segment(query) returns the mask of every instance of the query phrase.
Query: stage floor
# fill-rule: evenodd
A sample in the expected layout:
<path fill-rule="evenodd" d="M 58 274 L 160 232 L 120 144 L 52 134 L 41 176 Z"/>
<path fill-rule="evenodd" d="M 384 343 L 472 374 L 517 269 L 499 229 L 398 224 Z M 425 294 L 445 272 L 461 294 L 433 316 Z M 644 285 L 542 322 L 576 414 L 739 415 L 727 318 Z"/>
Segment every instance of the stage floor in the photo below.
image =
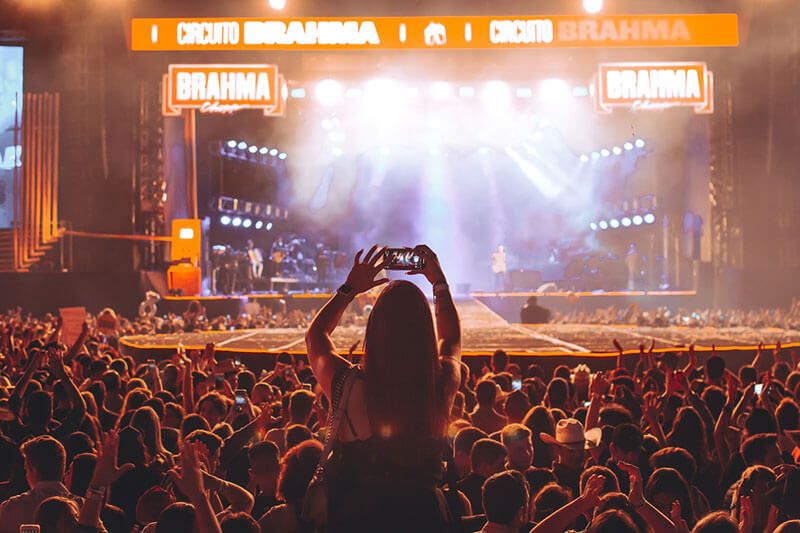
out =
<path fill-rule="evenodd" d="M 617 338 L 626 350 L 635 351 L 641 342 L 649 345 L 651 338 L 656 341 L 656 350 L 663 351 L 694 343 L 700 351 L 709 351 L 713 343 L 720 351 L 751 350 L 761 341 L 770 346 L 779 341 L 788 347 L 800 342 L 800 331 L 771 328 L 756 329 L 744 327 L 719 329 L 715 328 L 610 326 L 575 324 L 521 325 L 508 322 L 477 299 L 468 298 L 456 301 L 462 323 L 463 351 L 465 355 L 488 355 L 498 348 L 519 356 L 607 355 L 614 351 L 612 340 Z M 121 342 L 124 351 L 133 355 L 156 352 L 161 354 L 174 349 L 181 343 L 188 349 L 201 349 L 209 342 L 215 342 L 218 351 L 247 354 L 289 352 L 304 353 L 304 329 L 261 329 L 154 335 L 124 337 Z M 335 331 L 333 339 L 338 350 L 344 353 L 356 342 L 363 339 L 363 327 L 343 327 Z"/>

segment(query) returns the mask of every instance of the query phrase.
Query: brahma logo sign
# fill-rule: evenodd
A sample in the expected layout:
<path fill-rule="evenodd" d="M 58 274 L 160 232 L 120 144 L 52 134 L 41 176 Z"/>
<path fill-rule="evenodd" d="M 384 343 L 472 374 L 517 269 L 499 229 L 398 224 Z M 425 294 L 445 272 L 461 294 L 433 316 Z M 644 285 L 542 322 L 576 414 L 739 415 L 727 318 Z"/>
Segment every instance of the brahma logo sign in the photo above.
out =
<path fill-rule="evenodd" d="M 659 62 L 657 63 L 609 63 L 601 64 L 595 79 L 595 101 L 598 112 L 609 113 L 616 107 L 639 109 L 661 109 L 671 107 L 692 107 L 696 113 L 707 114 L 713 113 L 713 75 L 703 62 Z"/>
<path fill-rule="evenodd" d="M 231 113 L 244 109 L 262 109 L 265 115 L 273 115 L 283 104 L 282 100 L 285 84 L 281 82 L 276 65 L 256 64 L 247 65 L 170 65 L 165 80 L 164 114 L 170 116 L 179 115 L 183 109 L 195 109 L 205 113 Z"/>

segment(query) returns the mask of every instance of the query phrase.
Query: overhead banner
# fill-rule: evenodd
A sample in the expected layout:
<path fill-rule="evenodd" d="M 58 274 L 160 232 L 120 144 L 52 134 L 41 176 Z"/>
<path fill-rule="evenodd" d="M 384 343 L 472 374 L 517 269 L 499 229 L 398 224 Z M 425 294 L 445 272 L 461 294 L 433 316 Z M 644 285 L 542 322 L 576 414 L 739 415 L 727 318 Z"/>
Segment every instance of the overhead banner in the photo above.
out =
<path fill-rule="evenodd" d="M 481 16 L 329 18 L 136 18 L 132 20 L 131 47 L 133 51 L 224 50 L 333 50 L 562 48 L 582 47 L 595 48 L 666 47 L 722 47 L 739 46 L 737 14 L 710 14 L 676 14 L 573 16 Z"/>
<path fill-rule="evenodd" d="M 691 107 L 698 114 L 710 114 L 714 112 L 713 89 L 713 74 L 703 62 L 647 62 L 643 63 L 601 63 L 595 78 L 595 102 L 597 111 L 603 113 L 611 113 L 614 108 L 647 109 L 661 109 L 673 107 Z"/>
<path fill-rule="evenodd" d="M 275 65 L 259 64 L 228 65 L 181 64 L 169 66 L 169 71 L 164 77 L 163 115 L 168 116 L 180 115 L 183 109 L 194 109 L 204 113 L 219 113 L 226 114 L 245 109 L 261 109 L 266 116 L 283 116 L 285 109 L 285 100 L 289 94 L 286 84 Z"/>

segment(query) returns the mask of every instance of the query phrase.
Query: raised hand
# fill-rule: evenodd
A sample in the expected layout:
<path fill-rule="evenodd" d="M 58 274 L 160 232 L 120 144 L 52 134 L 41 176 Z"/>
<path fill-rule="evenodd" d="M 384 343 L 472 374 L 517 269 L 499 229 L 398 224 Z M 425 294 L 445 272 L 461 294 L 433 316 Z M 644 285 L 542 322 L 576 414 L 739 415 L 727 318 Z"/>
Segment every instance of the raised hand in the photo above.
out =
<path fill-rule="evenodd" d="M 417 245 L 414 249 L 415 253 L 422 257 L 423 263 L 423 268 L 420 270 L 413 270 L 408 272 L 407 275 L 423 274 L 432 285 L 439 283 L 446 283 L 446 279 L 436 255 L 427 245 Z"/>
<path fill-rule="evenodd" d="M 659 423 L 659 415 L 658 400 L 655 394 L 651 394 L 645 399 L 644 410 L 644 416 L 647 421 L 651 427 Z"/>
<path fill-rule="evenodd" d="M 180 470 L 173 469 L 169 471 L 169 476 L 181 492 L 193 501 L 205 499 L 205 490 L 199 456 L 199 442 L 188 442 L 183 445 L 179 459 L 180 465 Z"/>
<path fill-rule="evenodd" d="M 590 395 L 596 395 L 601 396 L 607 393 L 609 389 L 609 384 L 602 372 L 597 372 L 593 378 L 590 387 Z"/>
<path fill-rule="evenodd" d="M 129 463 L 119 466 L 117 465 L 119 436 L 118 431 L 114 430 L 105 435 L 102 446 L 99 451 L 96 465 L 90 486 L 107 488 L 115 482 L 124 474 L 134 468 L 134 465 Z"/>
<path fill-rule="evenodd" d="M 642 476 L 638 467 L 629 463 L 622 461 L 617 462 L 618 467 L 629 475 L 630 482 L 629 501 L 635 507 L 641 506 L 644 502 L 643 487 L 643 483 Z"/>
<path fill-rule="evenodd" d="M 674 525 L 676 533 L 689 533 L 688 525 L 682 516 L 682 508 L 679 500 L 675 500 L 671 506 L 670 514 L 670 518 Z"/>
<path fill-rule="evenodd" d="M 622 355 L 622 353 L 624 350 L 621 344 L 617 339 L 613 339 L 613 341 L 612 341 L 614 346 L 620 355 Z"/>
<path fill-rule="evenodd" d="M 384 252 L 385 248 L 379 248 L 375 244 L 367 253 L 364 257 L 362 262 L 363 249 L 358 252 L 355 257 L 353 266 L 347 278 L 346 283 L 357 294 L 365 292 L 375 287 L 389 282 L 390 280 L 386 278 L 376 280 L 375 277 L 385 267 Z"/>
<path fill-rule="evenodd" d="M 583 491 L 579 498 L 585 508 L 592 509 L 597 506 L 600 499 L 602 489 L 605 483 L 605 477 L 600 474 L 593 474 L 587 481 Z"/>

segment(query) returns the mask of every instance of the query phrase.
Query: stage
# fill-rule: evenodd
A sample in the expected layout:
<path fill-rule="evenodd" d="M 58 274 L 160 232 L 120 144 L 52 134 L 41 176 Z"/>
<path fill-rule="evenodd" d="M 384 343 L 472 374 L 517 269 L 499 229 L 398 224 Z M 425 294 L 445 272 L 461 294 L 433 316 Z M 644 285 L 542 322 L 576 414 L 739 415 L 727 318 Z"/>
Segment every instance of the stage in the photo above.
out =
<path fill-rule="evenodd" d="M 684 351 L 689 344 L 695 343 L 700 362 L 709 354 L 713 345 L 735 364 L 751 359 L 756 346 L 761 341 L 772 347 L 778 340 L 787 348 L 800 346 L 800 331 L 771 328 L 756 329 L 744 327 L 732 328 L 646 327 L 573 324 L 522 325 L 507 320 L 477 298 L 463 297 L 456 300 L 462 323 L 463 352 L 466 357 L 487 358 L 495 349 L 504 349 L 514 358 L 540 358 L 537 363 L 549 367 L 565 362 L 571 366 L 581 362 L 590 362 L 592 369 L 614 366 L 616 356 L 612 342 L 615 337 L 633 357 L 638 351 L 637 345 L 655 340 L 656 351 Z M 120 349 L 138 359 L 170 357 L 180 342 L 187 349 L 201 349 L 209 342 L 214 342 L 222 357 L 239 356 L 247 366 L 254 370 L 271 367 L 275 354 L 285 351 L 296 354 L 304 354 L 304 330 L 300 328 L 222 331 L 123 337 Z M 334 331 L 333 340 L 340 353 L 346 353 L 353 344 L 363 339 L 363 327 L 343 326 Z"/>

